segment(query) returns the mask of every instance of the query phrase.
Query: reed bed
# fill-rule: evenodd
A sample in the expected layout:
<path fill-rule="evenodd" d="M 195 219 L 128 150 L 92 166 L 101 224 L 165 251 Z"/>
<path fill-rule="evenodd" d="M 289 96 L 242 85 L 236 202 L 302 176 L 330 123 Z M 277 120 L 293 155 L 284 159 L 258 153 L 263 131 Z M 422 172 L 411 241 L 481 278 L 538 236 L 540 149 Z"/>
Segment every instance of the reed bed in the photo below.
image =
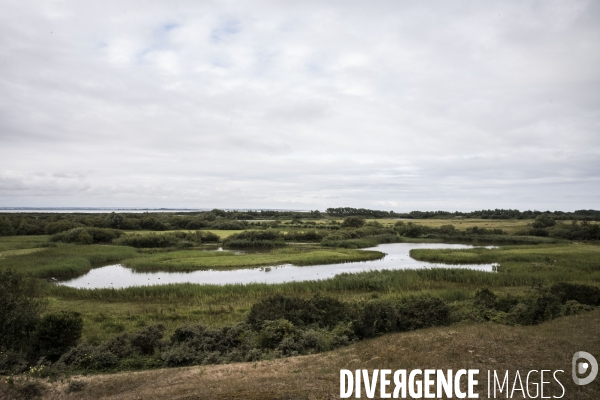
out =
<path fill-rule="evenodd" d="M 290 264 L 301 266 L 375 260 L 384 257 L 383 253 L 376 251 L 367 251 L 344 249 L 297 248 L 285 248 L 261 253 L 238 254 L 229 251 L 217 252 L 210 252 L 194 250 L 160 253 L 124 260 L 123 264 L 138 271 L 154 271 L 158 270 L 169 271 L 187 271 L 209 269 L 217 269 L 221 270 Z"/>
<path fill-rule="evenodd" d="M 23 273 L 33 275 L 39 278 L 57 277 L 64 278 L 72 277 L 81 275 L 87 272 L 92 268 L 106 263 L 119 261 L 128 258 L 132 258 L 139 255 L 135 249 L 129 247 L 117 246 L 89 245 L 60 245 L 56 247 L 49 247 L 42 250 L 25 254 L 0 258 L 0 269 L 7 268 L 11 268 Z"/>

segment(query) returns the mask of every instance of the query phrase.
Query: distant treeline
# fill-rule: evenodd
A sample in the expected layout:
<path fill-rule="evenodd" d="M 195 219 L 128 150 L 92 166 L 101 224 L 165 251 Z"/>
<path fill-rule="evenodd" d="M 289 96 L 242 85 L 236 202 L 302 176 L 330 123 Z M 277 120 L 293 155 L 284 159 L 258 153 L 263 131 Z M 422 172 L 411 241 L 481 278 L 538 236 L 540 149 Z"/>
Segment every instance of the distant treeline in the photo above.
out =
<path fill-rule="evenodd" d="M 600 221 L 600 210 L 577 210 L 573 212 L 551 211 L 541 211 L 533 210 L 521 211 L 514 209 L 508 209 L 480 210 L 469 212 L 427 211 L 412 211 L 408 213 L 399 213 L 392 211 L 371 210 L 362 208 L 340 207 L 338 208 L 329 208 L 326 210 L 328 215 L 337 217 L 358 216 L 366 218 L 397 218 L 418 219 L 437 218 L 435 219 L 455 218 L 498 219 L 534 219 L 538 216 L 545 215 L 556 220 L 565 220 Z"/>
<path fill-rule="evenodd" d="M 304 212 L 272 211 L 248 211 L 240 212 L 215 209 L 207 212 L 173 213 L 113 213 L 107 214 L 63 213 L 22 213 L 16 214 L 8 213 L 0 216 L 0 236 L 17 235 L 31 235 L 54 234 L 71 230 L 71 229 L 88 227 L 127 230 L 150 230 L 154 231 L 179 230 L 217 229 L 222 230 L 240 230 L 248 227 L 248 221 L 257 220 L 263 220 L 286 219 L 298 221 L 302 219 L 315 219 L 324 217 L 319 211 Z"/>
<path fill-rule="evenodd" d="M 444 219 L 472 218 L 483 219 L 534 219 L 542 217 L 554 220 L 600 221 L 600 210 L 578 210 L 574 212 L 550 211 L 523 211 L 507 209 L 483 210 L 469 212 L 421 211 L 412 211 L 408 213 L 400 213 L 360 208 L 341 207 L 339 208 L 328 208 L 326 214 L 316 210 L 308 212 L 286 211 L 227 211 L 216 209 L 210 211 L 181 213 L 123 213 L 97 214 L 73 213 L 10 213 L 0 214 L 0 236 L 19 235 L 38 235 L 47 234 L 52 235 L 78 228 L 103 228 L 125 230 L 149 230 L 153 231 L 210 229 L 229 230 L 240 230 L 252 227 L 279 227 L 280 221 L 292 221 L 285 224 L 290 228 L 308 228 L 316 225 L 313 220 L 328 218 L 340 218 L 357 217 L 373 219 L 390 218 L 417 219 L 431 218 Z M 324 226 L 321 222 L 319 228 L 332 230 L 339 229 L 337 221 L 330 221 Z"/>

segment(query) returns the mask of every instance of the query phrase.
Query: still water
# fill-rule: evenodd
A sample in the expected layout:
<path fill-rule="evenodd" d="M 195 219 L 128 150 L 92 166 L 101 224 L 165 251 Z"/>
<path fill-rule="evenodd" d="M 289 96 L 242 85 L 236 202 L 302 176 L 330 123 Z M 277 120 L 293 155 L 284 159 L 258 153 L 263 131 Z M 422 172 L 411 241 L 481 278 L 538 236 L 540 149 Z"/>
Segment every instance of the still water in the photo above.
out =
<path fill-rule="evenodd" d="M 379 260 L 360 262 L 307 266 L 296 266 L 289 264 L 249 269 L 241 269 L 225 271 L 219 270 L 208 270 L 188 272 L 137 272 L 118 264 L 93 269 L 83 276 L 67 281 L 60 282 L 59 284 L 75 288 L 113 288 L 117 289 L 135 286 L 155 285 L 179 283 L 213 284 L 217 285 L 259 283 L 283 283 L 287 282 L 329 279 L 339 274 L 378 270 L 417 269 L 422 268 L 465 268 L 490 272 L 494 271 L 496 264 L 480 264 L 456 265 L 433 263 L 418 261 L 410 257 L 409 253 L 411 249 L 460 249 L 471 248 L 475 246 L 458 244 L 420 243 L 395 243 L 391 244 L 382 244 L 366 250 L 376 250 L 385 253 L 385 257 Z"/>

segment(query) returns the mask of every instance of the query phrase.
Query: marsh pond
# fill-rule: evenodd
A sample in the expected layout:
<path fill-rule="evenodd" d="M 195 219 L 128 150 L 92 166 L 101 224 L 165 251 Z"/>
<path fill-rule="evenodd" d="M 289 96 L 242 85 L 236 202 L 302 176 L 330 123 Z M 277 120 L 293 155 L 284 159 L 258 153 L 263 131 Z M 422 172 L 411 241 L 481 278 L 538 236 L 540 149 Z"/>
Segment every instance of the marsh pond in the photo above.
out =
<path fill-rule="evenodd" d="M 138 272 L 118 264 L 94 268 L 84 275 L 58 284 L 81 289 L 111 288 L 118 289 L 136 286 L 159 285 L 181 283 L 207 284 L 216 285 L 260 283 L 272 284 L 299 281 L 319 280 L 328 279 L 343 273 L 355 273 L 367 271 L 431 268 L 464 268 L 491 272 L 495 271 L 495 264 L 464 264 L 458 265 L 434 263 L 418 261 L 410 257 L 409 252 L 413 249 L 467 249 L 475 246 L 460 244 L 423 243 L 393 243 L 391 244 L 382 244 L 366 250 L 374 250 L 386 253 L 382 259 L 369 261 L 307 266 L 298 266 L 287 264 L 254 268 L 227 270 L 203 270 L 188 272 Z"/>

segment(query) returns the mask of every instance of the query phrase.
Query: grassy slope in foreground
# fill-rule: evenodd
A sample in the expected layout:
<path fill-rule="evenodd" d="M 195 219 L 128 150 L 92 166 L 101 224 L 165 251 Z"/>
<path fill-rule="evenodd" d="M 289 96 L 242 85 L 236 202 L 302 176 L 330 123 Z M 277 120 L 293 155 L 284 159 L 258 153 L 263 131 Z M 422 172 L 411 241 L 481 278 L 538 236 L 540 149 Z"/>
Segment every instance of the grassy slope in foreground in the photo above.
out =
<path fill-rule="evenodd" d="M 329 249 L 315 248 L 307 249 L 290 247 L 263 253 L 237 254 L 230 252 L 209 252 L 192 250 L 153 254 L 123 261 L 125 265 L 139 271 L 151 271 L 155 270 L 172 271 L 186 271 L 208 269 L 232 269 L 279 265 L 288 263 L 301 266 L 306 265 L 328 264 L 359 261 L 375 260 L 384 257 L 383 253 L 376 251 L 341 249 Z"/>
<path fill-rule="evenodd" d="M 508 326 L 491 324 L 459 325 L 386 335 L 377 339 L 367 340 L 328 353 L 253 363 L 245 363 L 156 370 L 132 373 L 79 377 L 75 379 L 86 383 L 83 391 L 66 395 L 67 382 L 45 383 L 45 399 L 98 398 L 125 399 L 191 398 L 214 399 L 314 399 L 339 398 L 339 369 L 346 369 L 411 369 L 431 368 L 454 371 L 464 368 L 480 370 L 478 389 L 481 398 L 487 398 L 487 370 L 509 371 L 512 381 L 518 369 L 523 379 L 529 371 L 535 369 L 565 370 L 557 375 L 567 391 L 563 399 L 597 399 L 600 394 L 600 378 L 586 386 L 575 386 L 571 378 L 571 358 L 575 352 L 583 350 L 596 356 L 600 355 L 600 342 L 596 334 L 600 329 L 600 309 L 577 316 L 564 317 L 536 326 Z M 562 390 L 549 376 L 552 384 L 546 386 L 544 396 L 560 396 Z M 3 380 L 0 384 L 0 398 L 8 399 L 11 393 Z"/>

